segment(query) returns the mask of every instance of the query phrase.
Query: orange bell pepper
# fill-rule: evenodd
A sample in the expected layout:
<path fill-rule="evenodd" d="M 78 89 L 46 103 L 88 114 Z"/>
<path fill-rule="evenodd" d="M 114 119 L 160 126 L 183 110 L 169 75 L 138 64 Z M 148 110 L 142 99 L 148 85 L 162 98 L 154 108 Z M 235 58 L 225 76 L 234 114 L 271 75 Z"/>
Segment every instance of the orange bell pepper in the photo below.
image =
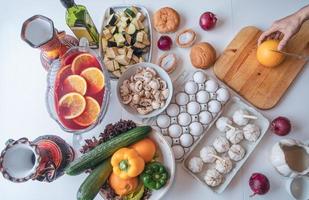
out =
<path fill-rule="evenodd" d="M 145 165 L 145 163 L 142 157 L 140 157 L 138 153 L 133 149 L 126 148 L 122 148 L 120 149 L 114 153 L 111 159 L 111 164 L 113 168 L 113 172 L 118 176 L 123 179 L 127 179 L 135 177 L 142 173 L 144 169 Z"/>

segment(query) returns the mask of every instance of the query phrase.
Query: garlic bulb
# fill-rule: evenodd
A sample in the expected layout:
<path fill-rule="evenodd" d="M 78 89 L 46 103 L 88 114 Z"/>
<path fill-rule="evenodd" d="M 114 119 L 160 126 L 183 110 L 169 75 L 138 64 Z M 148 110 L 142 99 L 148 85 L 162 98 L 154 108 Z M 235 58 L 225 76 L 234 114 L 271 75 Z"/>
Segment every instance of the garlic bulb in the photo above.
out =
<path fill-rule="evenodd" d="M 230 129 L 229 125 L 230 126 L 232 125 L 232 121 L 229 118 L 225 117 L 220 117 L 216 122 L 216 126 L 219 131 L 224 132 L 228 131 Z"/>
<path fill-rule="evenodd" d="M 254 124 L 249 124 L 247 125 L 243 128 L 243 130 L 245 139 L 251 142 L 254 142 L 259 138 L 260 134 L 260 130 L 258 126 Z"/>
<path fill-rule="evenodd" d="M 245 149 L 241 146 L 237 144 L 233 144 L 235 145 L 232 145 L 228 152 L 229 157 L 233 160 L 235 161 L 239 161 L 240 160 L 244 157 L 245 153 Z"/>
<path fill-rule="evenodd" d="M 204 179 L 207 185 L 212 186 L 210 187 L 214 187 L 220 185 L 223 179 L 222 175 L 217 171 L 214 169 L 209 169 L 208 171 L 207 169 L 206 175 L 205 173 Z"/>
<path fill-rule="evenodd" d="M 227 157 L 221 158 L 219 156 L 215 163 L 215 169 L 222 174 L 226 174 L 230 172 L 233 166 L 233 165 L 232 161 L 228 158 Z"/>
<path fill-rule="evenodd" d="M 194 158 L 191 158 L 189 162 L 188 167 L 193 173 L 198 173 L 202 171 L 203 166 L 203 162 L 201 158 L 197 157 L 192 157 Z"/>
<path fill-rule="evenodd" d="M 217 155 L 217 153 L 215 149 L 211 146 L 207 146 L 203 147 L 200 151 L 200 156 L 203 162 L 206 163 L 212 163 L 217 159 L 212 155 Z"/>
<path fill-rule="evenodd" d="M 225 137 L 221 136 L 218 136 L 215 140 L 213 144 L 213 145 L 215 149 L 218 153 L 223 153 L 227 151 L 228 151 L 228 150 L 230 146 L 228 141 Z"/>
<path fill-rule="evenodd" d="M 242 141 L 244 137 L 243 135 L 243 131 L 238 129 L 231 129 L 226 132 L 226 137 L 232 144 L 236 144 Z"/>

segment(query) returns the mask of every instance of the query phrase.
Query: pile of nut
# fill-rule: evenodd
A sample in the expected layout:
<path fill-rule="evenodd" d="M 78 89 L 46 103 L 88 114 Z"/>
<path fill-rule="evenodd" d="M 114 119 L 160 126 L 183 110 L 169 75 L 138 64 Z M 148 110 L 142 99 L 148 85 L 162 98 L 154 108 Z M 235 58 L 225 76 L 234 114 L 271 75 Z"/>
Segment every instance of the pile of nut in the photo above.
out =
<path fill-rule="evenodd" d="M 169 94 L 169 90 L 166 83 L 157 73 L 154 69 L 150 68 L 139 68 L 134 75 L 133 75 L 128 79 L 123 81 L 122 85 L 120 87 L 120 94 L 122 103 L 130 106 L 136 110 L 140 115 L 145 115 L 157 109 L 164 107 L 166 103 L 166 99 L 168 98 Z"/>

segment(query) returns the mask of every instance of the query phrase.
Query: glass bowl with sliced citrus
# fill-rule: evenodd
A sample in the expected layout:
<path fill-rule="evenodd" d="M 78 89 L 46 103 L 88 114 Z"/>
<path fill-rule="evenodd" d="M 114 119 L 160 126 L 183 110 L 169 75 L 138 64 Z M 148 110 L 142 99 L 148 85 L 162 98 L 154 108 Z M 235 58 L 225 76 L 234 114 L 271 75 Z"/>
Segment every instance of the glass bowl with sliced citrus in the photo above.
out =
<path fill-rule="evenodd" d="M 58 60 L 53 63 L 48 75 L 47 104 L 48 110 L 51 116 L 61 127 L 65 131 L 79 134 L 90 130 L 102 121 L 106 111 L 109 102 L 110 90 L 110 83 L 108 74 L 95 52 L 88 48 L 82 47 L 73 47 L 59 60 Z"/>

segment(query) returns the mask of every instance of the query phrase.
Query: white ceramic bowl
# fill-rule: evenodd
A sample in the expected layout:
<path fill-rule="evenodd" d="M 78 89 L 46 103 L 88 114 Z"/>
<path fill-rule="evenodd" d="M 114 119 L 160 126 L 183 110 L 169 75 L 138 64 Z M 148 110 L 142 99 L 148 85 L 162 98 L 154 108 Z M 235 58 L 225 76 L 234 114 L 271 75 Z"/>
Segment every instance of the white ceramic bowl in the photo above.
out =
<path fill-rule="evenodd" d="M 152 191 L 151 195 L 149 199 L 150 200 L 158 200 L 162 198 L 168 191 L 172 185 L 174 181 L 175 175 L 175 160 L 174 155 L 170 146 L 167 142 L 162 135 L 153 128 L 152 127 L 152 132 L 150 133 L 148 137 L 152 139 L 156 144 L 158 150 L 159 156 L 158 161 L 164 165 L 168 171 L 169 173 L 169 177 L 170 177 L 166 185 L 160 189 L 158 190 Z M 104 195 L 102 192 L 100 193 L 104 200 Z"/>
<path fill-rule="evenodd" d="M 124 109 L 129 113 L 140 118 L 148 118 L 153 117 L 158 115 L 165 110 L 170 103 L 172 98 L 173 92 L 173 85 L 171 80 L 167 72 L 157 65 L 150 63 L 142 62 L 144 63 L 140 63 L 130 66 L 128 70 L 124 72 L 120 78 L 119 79 L 117 85 L 117 97 L 123 109 Z M 163 80 L 166 81 L 168 89 L 169 89 L 169 95 L 166 101 L 165 106 L 159 109 L 153 111 L 145 115 L 143 115 L 139 114 L 136 110 L 128 105 L 123 104 L 121 99 L 120 92 L 120 87 L 124 81 L 125 80 L 129 79 L 131 76 L 135 74 L 138 68 L 146 68 L 148 67 L 154 69 Z"/>

